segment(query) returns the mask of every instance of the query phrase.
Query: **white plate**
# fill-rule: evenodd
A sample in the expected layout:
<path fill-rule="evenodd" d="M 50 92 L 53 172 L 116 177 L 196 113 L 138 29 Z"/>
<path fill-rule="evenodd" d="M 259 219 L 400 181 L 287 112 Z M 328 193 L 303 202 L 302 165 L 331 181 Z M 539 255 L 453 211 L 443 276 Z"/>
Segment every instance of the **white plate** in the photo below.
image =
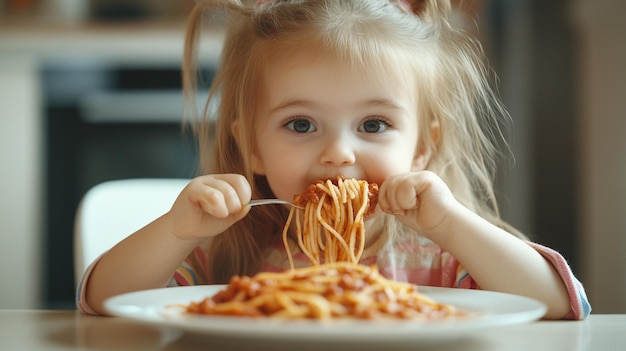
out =
<path fill-rule="evenodd" d="M 438 302 L 455 305 L 459 308 L 479 313 L 475 316 L 438 322 L 418 323 L 407 321 L 379 321 L 345 320 L 323 322 L 306 320 L 298 321 L 286 321 L 257 318 L 187 315 L 177 305 L 198 301 L 217 292 L 224 285 L 210 285 L 155 289 L 124 294 L 108 299 L 104 306 L 111 315 L 130 318 L 139 321 L 172 327 L 193 333 L 250 342 L 302 342 L 318 344 L 333 344 L 338 345 L 355 344 L 368 345 L 419 344 L 448 341 L 470 334 L 502 326 L 526 323 L 541 318 L 547 309 L 541 302 L 529 298 L 508 294 L 477 290 L 425 287 L 419 287 L 419 290 Z"/>

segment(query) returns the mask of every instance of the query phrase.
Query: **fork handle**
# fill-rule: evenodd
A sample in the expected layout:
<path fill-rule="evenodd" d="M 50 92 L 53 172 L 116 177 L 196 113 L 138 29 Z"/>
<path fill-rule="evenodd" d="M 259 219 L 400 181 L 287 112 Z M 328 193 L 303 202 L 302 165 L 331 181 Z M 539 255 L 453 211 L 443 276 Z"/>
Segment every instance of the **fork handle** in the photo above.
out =
<path fill-rule="evenodd" d="M 248 205 L 251 206 L 263 205 L 272 204 L 281 204 L 295 206 L 295 205 L 290 202 L 286 200 L 276 199 L 254 199 L 256 200 L 251 200 Z"/>
<path fill-rule="evenodd" d="M 254 199 L 256 200 L 251 200 L 248 205 L 251 206 L 261 205 L 272 204 L 277 204 L 288 205 L 298 209 L 304 209 L 303 207 L 296 205 L 291 202 L 286 200 L 276 199 Z"/>

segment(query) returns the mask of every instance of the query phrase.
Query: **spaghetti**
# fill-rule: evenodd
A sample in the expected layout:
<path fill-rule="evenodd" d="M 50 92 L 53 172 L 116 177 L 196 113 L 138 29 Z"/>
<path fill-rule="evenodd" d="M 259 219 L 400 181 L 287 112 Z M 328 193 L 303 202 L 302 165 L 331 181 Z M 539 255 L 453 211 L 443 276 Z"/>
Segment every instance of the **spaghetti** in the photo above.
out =
<path fill-rule="evenodd" d="M 199 302 L 192 302 L 185 310 L 190 313 L 214 315 L 324 320 L 348 318 L 359 319 L 405 319 L 417 321 L 429 321 L 459 316 L 463 314 L 452 306 L 435 302 L 417 291 L 416 287 L 412 284 L 393 281 L 381 276 L 375 266 L 370 267 L 353 263 L 341 262 L 290 270 L 280 273 L 259 273 L 252 277 L 242 276 L 234 276 L 226 287 L 212 297 L 208 297 Z"/>
<path fill-rule="evenodd" d="M 460 316 L 465 314 L 449 305 L 437 303 L 419 292 L 414 284 L 398 282 L 383 277 L 375 266 L 370 267 L 358 264 L 364 248 L 364 218 L 373 212 L 378 199 L 378 186 L 362 180 L 337 178 L 336 183 L 330 180 L 314 182 L 306 191 L 294 198 L 294 203 L 305 210 L 292 208 L 283 231 L 283 239 L 292 269 L 280 273 L 264 272 L 251 276 L 234 276 L 225 288 L 212 296 L 186 306 L 186 311 L 194 314 L 322 320 L 346 318 L 367 319 L 404 319 L 424 321 Z M 309 259 L 312 266 L 294 269 L 293 257 L 288 244 L 288 233 L 293 221 L 299 246 Z"/>
<path fill-rule="evenodd" d="M 368 184 L 366 180 L 346 179 L 340 177 L 334 182 L 330 179 L 324 181 L 320 180 L 310 185 L 304 193 L 294 196 L 294 203 L 305 209 L 302 214 L 302 210 L 292 207 L 283 231 L 283 242 L 288 255 L 291 268 L 295 268 L 288 242 L 288 235 L 291 224 L 295 220 L 295 228 L 298 244 L 303 253 L 307 256 L 312 265 L 318 265 L 322 263 L 322 256 L 325 263 L 342 262 L 348 262 L 357 263 L 363 253 L 365 241 L 365 232 L 364 221 L 365 217 L 373 212 L 377 202 L 378 184 Z"/>

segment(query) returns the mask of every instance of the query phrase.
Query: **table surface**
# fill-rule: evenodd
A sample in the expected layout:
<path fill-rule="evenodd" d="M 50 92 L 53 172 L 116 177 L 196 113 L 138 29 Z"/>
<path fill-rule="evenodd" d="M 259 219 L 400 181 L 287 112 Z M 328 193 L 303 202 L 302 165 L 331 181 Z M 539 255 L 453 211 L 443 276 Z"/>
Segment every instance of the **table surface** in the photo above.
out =
<path fill-rule="evenodd" d="M 144 324 L 123 318 L 86 316 L 77 311 L 15 310 L 0 310 L 0 349 L 7 350 L 53 351 L 58 350 L 237 350 L 281 350 L 280 345 L 265 345 L 257 341 L 249 342 L 242 340 L 226 340 L 208 336 L 183 333 L 177 330 L 160 328 L 156 326 Z M 591 315 L 586 321 L 540 321 L 514 326 L 500 327 L 494 330 L 435 345 L 411 345 L 383 347 L 385 351 L 426 349 L 439 351 L 456 350 L 522 350 L 526 351 L 557 350 L 600 350 L 604 351 L 623 350 L 626 343 L 626 315 Z M 297 350 L 307 349 L 307 345 L 298 345 Z M 338 349 L 346 350 L 346 345 L 336 345 Z M 294 349 L 293 345 L 289 346 L 283 345 L 282 349 Z M 309 345 L 309 349 L 315 350 L 320 348 Z M 364 349 L 361 345 L 358 350 Z"/>

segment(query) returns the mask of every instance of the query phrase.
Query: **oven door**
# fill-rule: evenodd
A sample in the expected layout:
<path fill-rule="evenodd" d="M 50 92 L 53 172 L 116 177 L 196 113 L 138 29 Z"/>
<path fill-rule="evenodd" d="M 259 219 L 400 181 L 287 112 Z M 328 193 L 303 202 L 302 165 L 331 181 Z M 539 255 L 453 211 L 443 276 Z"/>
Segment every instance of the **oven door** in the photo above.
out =
<path fill-rule="evenodd" d="M 110 180 L 130 178 L 193 178 L 198 172 L 197 152 L 194 138 L 181 127 L 182 115 L 182 96 L 180 86 L 180 70 L 170 67 L 145 69 L 102 66 L 82 66 L 60 67 L 49 67 L 43 72 L 46 102 L 46 200 L 47 221 L 45 237 L 45 256 L 43 270 L 45 278 L 43 296 L 45 308 L 74 308 L 75 283 L 73 277 L 73 234 L 74 216 L 80 200 L 87 190 L 99 183 Z"/>

